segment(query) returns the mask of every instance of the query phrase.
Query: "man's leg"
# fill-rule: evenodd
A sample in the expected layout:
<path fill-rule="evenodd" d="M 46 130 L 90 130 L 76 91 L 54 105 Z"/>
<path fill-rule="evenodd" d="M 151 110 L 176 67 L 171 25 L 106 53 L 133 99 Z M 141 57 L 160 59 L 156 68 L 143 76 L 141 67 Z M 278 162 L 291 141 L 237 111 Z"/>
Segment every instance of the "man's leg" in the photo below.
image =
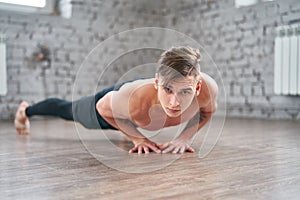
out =
<path fill-rule="evenodd" d="M 56 98 L 50 98 L 35 104 L 31 106 L 28 106 L 25 111 L 27 117 L 30 117 L 35 115 L 50 116 L 59 117 L 68 120 L 73 120 L 72 107 L 72 102 Z"/>
<path fill-rule="evenodd" d="M 53 116 L 62 118 L 68 120 L 73 120 L 72 106 L 72 102 L 63 100 L 61 99 L 54 98 L 50 98 L 40 102 L 31 106 L 29 106 L 27 102 L 22 102 L 19 106 L 18 110 L 15 117 L 15 125 L 16 129 L 19 134 L 28 134 L 30 130 L 29 117 L 36 115 L 45 116 Z"/>

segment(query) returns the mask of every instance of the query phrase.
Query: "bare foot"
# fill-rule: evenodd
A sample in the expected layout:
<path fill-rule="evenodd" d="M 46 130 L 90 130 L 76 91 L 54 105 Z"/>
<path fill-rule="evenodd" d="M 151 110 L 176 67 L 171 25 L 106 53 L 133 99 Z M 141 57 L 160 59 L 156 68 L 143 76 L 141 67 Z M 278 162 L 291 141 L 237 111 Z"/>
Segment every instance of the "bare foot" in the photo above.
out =
<path fill-rule="evenodd" d="M 29 134 L 30 130 L 30 125 L 28 117 L 26 116 L 25 109 L 29 106 L 27 102 L 23 101 L 19 106 L 17 111 L 16 114 L 14 122 L 15 127 L 18 133 L 22 135 L 26 135 Z"/>

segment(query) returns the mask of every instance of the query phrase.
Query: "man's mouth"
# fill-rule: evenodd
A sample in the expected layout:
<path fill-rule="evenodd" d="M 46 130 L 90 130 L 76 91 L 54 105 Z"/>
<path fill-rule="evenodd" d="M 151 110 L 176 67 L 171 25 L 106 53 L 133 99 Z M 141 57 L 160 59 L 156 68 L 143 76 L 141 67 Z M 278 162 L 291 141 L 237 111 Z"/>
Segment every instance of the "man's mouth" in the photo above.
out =
<path fill-rule="evenodd" d="M 180 112 L 180 109 L 167 108 L 168 111 L 172 113 L 175 113 Z"/>

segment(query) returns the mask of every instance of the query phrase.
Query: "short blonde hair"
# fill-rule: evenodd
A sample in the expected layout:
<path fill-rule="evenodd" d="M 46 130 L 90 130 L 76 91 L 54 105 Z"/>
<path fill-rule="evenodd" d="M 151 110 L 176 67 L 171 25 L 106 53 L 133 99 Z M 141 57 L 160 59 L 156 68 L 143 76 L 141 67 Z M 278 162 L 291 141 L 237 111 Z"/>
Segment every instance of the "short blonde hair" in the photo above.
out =
<path fill-rule="evenodd" d="M 194 76 L 197 80 L 200 75 L 200 57 L 201 57 L 199 49 L 195 49 L 190 47 L 173 47 L 168 50 L 162 53 L 158 62 L 158 67 L 156 72 L 157 74 L 162 76 L 162 79 L 164 83 L 168 83 L 173 80 L 176 79 L 189 76 Z"/>

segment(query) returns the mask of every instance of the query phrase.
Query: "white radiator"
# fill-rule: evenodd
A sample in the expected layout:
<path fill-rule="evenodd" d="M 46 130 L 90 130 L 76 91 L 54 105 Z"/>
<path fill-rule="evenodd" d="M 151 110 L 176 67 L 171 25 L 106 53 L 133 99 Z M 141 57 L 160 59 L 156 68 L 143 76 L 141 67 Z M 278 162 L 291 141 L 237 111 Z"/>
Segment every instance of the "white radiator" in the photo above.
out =
<path fill-rule="evenodd" d="M 1 34 L 0 35 L 0 95 L 6 95 L 7 93 L 7 76 L 6 59 L 6 50 L 5 39 L 5 35 Z"/>
<path fill-rule="evenodd" d="M 289 26 L 285 26 L 277 27 L 276 32 L 275 44 L 274 67 L 274 90 L 275 94 L 280 95 L 300 95 L 300 25 L 291 25 Z"/>

